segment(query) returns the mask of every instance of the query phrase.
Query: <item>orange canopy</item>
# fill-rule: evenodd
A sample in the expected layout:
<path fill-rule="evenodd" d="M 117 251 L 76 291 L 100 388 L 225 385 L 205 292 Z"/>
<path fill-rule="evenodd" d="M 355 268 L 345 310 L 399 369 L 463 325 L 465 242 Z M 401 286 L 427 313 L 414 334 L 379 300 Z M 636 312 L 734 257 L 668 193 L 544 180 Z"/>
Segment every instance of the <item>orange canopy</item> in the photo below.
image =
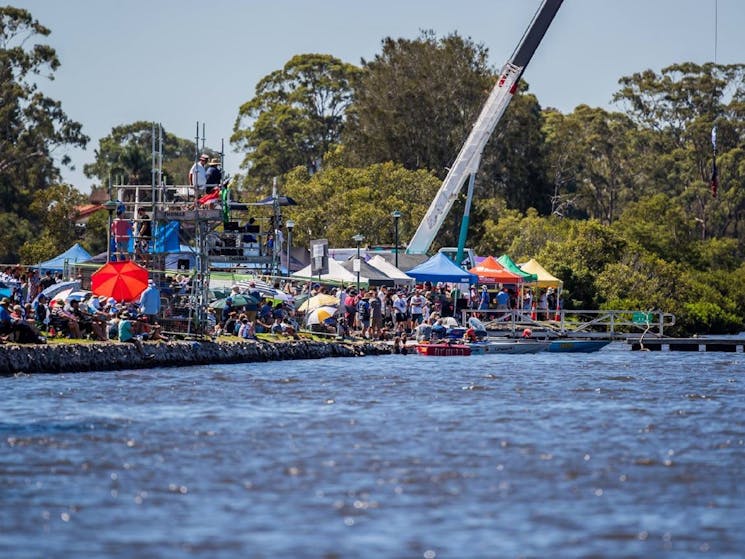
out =
<path fill-rule="evenodd" d="M 478 276 L 480 283 L 501 283 L 516 284 L 524 282 L 522 277 L 509 271 L 490 255 L 480 263 L 469 270 L 469 272 Z"/>

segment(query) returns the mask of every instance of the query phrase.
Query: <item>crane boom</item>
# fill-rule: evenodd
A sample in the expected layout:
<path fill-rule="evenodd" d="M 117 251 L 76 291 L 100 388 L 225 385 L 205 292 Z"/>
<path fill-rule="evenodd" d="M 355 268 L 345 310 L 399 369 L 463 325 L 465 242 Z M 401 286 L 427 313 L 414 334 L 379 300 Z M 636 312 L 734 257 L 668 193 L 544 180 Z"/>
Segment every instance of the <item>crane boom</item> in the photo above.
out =
<path fill-rule="evenodd" d="M 467 178 L 478 171 L 482 153 L 485 146 L 511 100 L 516 88 L 518 81 L 561 5 L 563 0 L 544 0 L 511 58 L 503 67 L 499 77 L 464 144 L 407 248 L 407 253 L 422 254 L 427 252 L 453 204 L 457 198 Z"/>

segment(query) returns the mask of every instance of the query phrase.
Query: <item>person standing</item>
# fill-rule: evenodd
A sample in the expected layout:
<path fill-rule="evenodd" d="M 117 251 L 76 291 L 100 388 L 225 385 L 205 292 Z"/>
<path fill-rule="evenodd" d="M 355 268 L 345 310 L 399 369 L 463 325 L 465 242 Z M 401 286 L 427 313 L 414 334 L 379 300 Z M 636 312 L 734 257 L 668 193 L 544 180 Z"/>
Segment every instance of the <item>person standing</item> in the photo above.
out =
<path fill-rule="evenodd" d="M 139 300 L 140 312 L 147 317 L 150 324 L 156 324 L 161 305 L 160 297 L 160 293 L 155 284 L 154 280 L 150 279 L 148 281 L 148 286 L 142 293 Z"/>
<path fill-rule="evenodd" d="M 425 298 L 421 294 L 421 290 L 416 290 L 414 294 L 409 301 L 409 311 L 411 319 L 411 328 L 414 328 L 422 322 L 423 320 L 424 307 L 426 303 Z"/>
<path fill-rule="evenodd" d="M 206 170 L 205 166 L 207 163 L 209 158 L 207 154 L 201 154 L 198 160 L 191 168 L 188 175 L 188 183 L 191 187 L 191 194 L 196 195 L 197 199 L 200 195 L 200 191 L 204 189 L 207 183 L 206 178 Z"/>
<path fill-rule="evenodd" d="M 130 220 L 126 219 L 124 214 L 123 207 L 117 208 L 117 216 L 112 223 L 111 228 L 112 237 L 114 238 L 116 260 L 122 261 L 129 259 L 129 246 L 132 229 L 132 225 Z"/>
<path fill-rule="evenodd" d="M 205 172 L 205 193 L 210 194 L 216 187 L 220 185 L 222 178 L 222 172 L 219 166 L 220 162 L 220 158 L 211 158 L 208 163 L 208 166 Z"/>

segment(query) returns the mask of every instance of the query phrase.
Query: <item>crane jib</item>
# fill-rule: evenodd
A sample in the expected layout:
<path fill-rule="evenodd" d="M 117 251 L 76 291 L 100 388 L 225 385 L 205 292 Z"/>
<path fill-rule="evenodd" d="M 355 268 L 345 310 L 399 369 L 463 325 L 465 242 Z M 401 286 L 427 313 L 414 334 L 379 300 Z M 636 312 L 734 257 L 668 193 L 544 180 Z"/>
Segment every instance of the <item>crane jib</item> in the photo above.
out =
<path fill-rule="evenodd" d="M 427 252 L 453 204 L 469 176 L 477 172 L 483 150 L 490 137 L 516 91 L 519 79 L 554 18 L 563 0 L 544 0 L 509 61 L 505 65 L 480 114 L 434 199 L 407 247 L 407 253 L 422 254 Z"/>

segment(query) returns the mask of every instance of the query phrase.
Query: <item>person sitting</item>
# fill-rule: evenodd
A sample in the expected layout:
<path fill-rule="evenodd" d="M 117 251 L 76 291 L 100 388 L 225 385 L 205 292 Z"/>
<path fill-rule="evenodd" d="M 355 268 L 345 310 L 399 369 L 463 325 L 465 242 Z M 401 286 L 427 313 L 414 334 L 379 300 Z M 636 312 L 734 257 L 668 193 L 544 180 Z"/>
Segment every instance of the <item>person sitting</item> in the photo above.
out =
<path fill-rule="evenodd" d="M 103 323 L 100 319 L 95 320 L 91 314 L 81 308 L 78 299 L 72 299 L 69 304 L 69 311 L 77 320 L 81 333 L 94 336 L 99 341 L 106 341 L 107 338 Z"/>
<path fill-rule="evenodd" d="M 135 326 L 137 333 L 141 335 L 143 340 L 158 341 L 168 341 L 168 338 L 161 334 L 161 326 L 157 323 L 150 323 L 149 317 L 145 315 L 138 315 L 136 319 L 137 323 Z"/>
<path fill-rule="evenodd" d="M 444 326 L 442 318 L 438 318 L 434 325 L 432 327 L 431 339 L 434 341 L 441 340 L 445 338 L 448 329 Z"/>
<path fill-rule="evenodd" d="M 241 320 L 240 325 L 238 332 L 238 336 L 243 339 L 256 339 L 255 332 L 255 328 L 252 322 L 248 320 L 248 318 L 244 316 Z"/>
<path fill-rule="evenodd" d="M 476 331 L 473 327 L 469 327 L 465 332 L 463 337 L 465 342 L 470 343 L 472 343 L 478 341 L 478 337 Z"/>
<path fill-rule="evenodd" d="M 53 301 L 53 305 L 51 310 L 50 327 L 50 335 L 53 335 L 52 332 L 59 332 L 68 337 L 76 339 L 82 338 L 80 327 L 76 316 L 67 309 L 63 298 L 58 298 Z"/>
<path fill-rule="evenodd" d="M 154 356 L 145 352 L 142 340 L 137 334 L 135 326 L 131 316 L 127 311 L 124 311 L 120 314 L 118 326 L 118 338 L 120 342 L 133 344 L 142 357 L 149 359 L 153 358 Z"/>

